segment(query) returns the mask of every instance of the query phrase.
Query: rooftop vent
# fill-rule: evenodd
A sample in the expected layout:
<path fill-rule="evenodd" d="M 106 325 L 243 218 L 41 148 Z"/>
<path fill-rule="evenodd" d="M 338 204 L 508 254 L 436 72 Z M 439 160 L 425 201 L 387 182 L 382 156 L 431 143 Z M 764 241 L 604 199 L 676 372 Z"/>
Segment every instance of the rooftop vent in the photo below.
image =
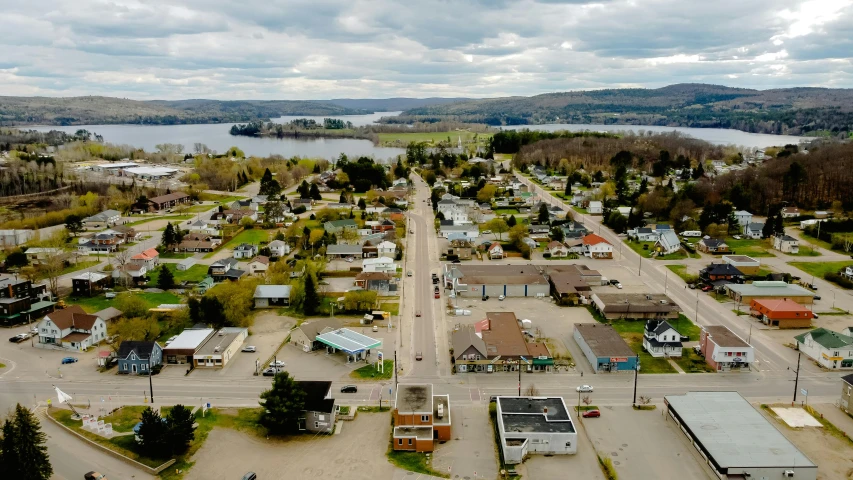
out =
<path fill-rule="evenodd" d="M 444 406 L 443 404 L 439 404 L 437 408 L 437 418 L 442 419 L 444 416 Z"/>
<path fill-rule="evenodd" d="M 217 346 L 214 348 L 214 352 L 218 352 L 220 351 L 220 347 L 218 346 Z"/>

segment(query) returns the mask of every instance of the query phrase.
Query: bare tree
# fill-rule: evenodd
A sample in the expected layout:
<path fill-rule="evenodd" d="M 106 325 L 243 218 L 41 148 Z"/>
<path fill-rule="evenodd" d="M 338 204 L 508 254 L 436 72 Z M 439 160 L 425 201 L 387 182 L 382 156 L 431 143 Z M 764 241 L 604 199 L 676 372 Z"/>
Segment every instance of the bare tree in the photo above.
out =
<path fill-rule="evenodd" d="M 540 395 L 538 394 L 540 393 L 538 389 L 535 385 L 531 383 L 527 387 L 524 392 L 525 396 L 535 397 Z"/>
<path fill-rule="evenodd" d="M 643 395 L 642 395 L 638 397 L 638 403 L 643 404 L 641 405 L 646 405 L 650 403 L 651 399 L 650 397 Z"/>
<path fill-rule="evenodd" d="M 124 282 L 126 287 L 127 281 L 127 273 L 124 269 L 125 265 L 129 263 L 132 257 L 132 254 L 128 248 L 124 250 L 119 250 L 115 253 L 113 261 L 115 265 L 115 269 L 119 272 L 119 279 Z"/>
<path fill-rule="evenodd" d="M 589 395 L 585 395 L 582 399 L 583 403 L 588 406 L 589 405 L 591 404 L 591 398 Z"/>

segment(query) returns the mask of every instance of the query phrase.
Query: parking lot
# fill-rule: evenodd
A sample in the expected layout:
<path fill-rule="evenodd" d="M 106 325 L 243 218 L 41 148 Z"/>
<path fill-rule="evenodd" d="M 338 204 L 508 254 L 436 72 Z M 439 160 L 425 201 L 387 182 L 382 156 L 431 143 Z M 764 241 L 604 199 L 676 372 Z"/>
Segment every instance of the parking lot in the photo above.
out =
<path fill-rule="evenodd" d="M 451 411 L 453 428 L 452 440 L 441 445 L 437 445 L 433 455 L 433 469 L 445 473 L 450 473 L 452 478 L 498 478 L 498 460 L 492 425 L 489 420 L 487 405 L 479 404 L 467 406 L 453 406 Z"/>

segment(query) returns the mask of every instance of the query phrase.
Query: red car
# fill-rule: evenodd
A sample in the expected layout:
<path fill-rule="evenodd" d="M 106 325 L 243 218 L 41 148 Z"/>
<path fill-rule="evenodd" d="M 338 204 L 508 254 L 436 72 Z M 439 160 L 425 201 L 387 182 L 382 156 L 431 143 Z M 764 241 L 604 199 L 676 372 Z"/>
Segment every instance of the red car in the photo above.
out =
<path fill-rule="evenodd" d="M 701 289 L 703 292 L 707 292 L 713 289 L 713 286 L 710 285 L 706 285 L 701 288 Z"/>
<path fill-rule="evenodd" d="M 587 410 L 582 413 L 582 417 L 587 418 L 595 418 L 600 417 L 601 414 L 599 410 Z"/>

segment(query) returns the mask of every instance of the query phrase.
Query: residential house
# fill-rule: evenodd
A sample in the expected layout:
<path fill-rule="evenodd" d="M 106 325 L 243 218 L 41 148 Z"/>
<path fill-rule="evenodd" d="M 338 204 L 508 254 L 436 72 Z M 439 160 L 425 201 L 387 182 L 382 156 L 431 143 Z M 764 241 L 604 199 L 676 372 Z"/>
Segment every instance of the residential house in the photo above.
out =
<path fill-rule="evenodd" d="M 800 216 L 800 212 L 798 208 L 795 206 L 788 206 L 790 207 L 785 207 L 781 210 L 781 214 L 783 218 L 791 218 Z"/>
<path fill-rule="evenodd" d="M 528 231 L 531 236 L 539 236 L 548 235 L 550 231 L 550 225 L 533 224 L 528 226 Z"/>
<path fill-rule="evenodd" d="M 237 269 L 238 261 L 232 257 L 221 259 L 214 262 L 209 266 L 208 273 L 216 283 L 226 280 L 237 280 L 245 274 L 245 271 Z"/>
<path fill-rule="evenodd" d="M 715 326 L 703 326 L 699 345 L 701 354 L 709 365 L 718 371 L 726 371 L 734 369 L 749 368 L 755 360 L 754 348 L 725 326 L 719 325 Z"/>
<path fill-rule="evenodd" d="M 140 234 L 132 227 L 124 225 L 116 225 L 102 233 L 110 233 L 115 235 L 121 239 L 125 243 L 138 241 Z"/>
<path fill-rule="evenodd" d="M 551 241 L 546 247 L 549 253 L 552 258 L 564 258 L 569 255 L 569 251 L 568 247 L 564 244 L 560 242 L 556 241 Z"/>
<path fill-rule="evenodd" d="M 363 255 L 363 246 L 358 244 L 354 245 L 342 244 L 334 244 L 326 246 L 326 256 L 331 259 L 340 258 L 346 258 L 350 257 L 355 258 L 361 258 Z"/>
<path fill-rule="evenodd" d="M 846 413 L 850 414 L 851 412 L 850 404 L 853 399 L 853 374 L 849 374 L 841 377 L 842 383 L 842 390 L 840 402 L 839 407 Z"/>
<path fill-rule="evenodd" d="M 544 343 L 528 342 L 522 330 L 522 323 L 530 324 L 529 320 L 519 320 L 513 312 L 487 312 L 485 318 L 473 326 L 466 325 L 453 331 L 452 340 L 454 362 L 457 373 L 475 372 L 518 371 L 519 363 L 525 372 L 542 372 L 551 371 L 554 360 Z"/>
<path fill-rule="evenodd" d="M 144 267 L 149 271 L 151 271 L 159 265 L 160 253 L 154 248 L 150 248 L 131 257 L 130 263 Z"/>
<path fill-rule="evenodd" d="M 249 274 L 254 275 L 263 275 L 268 271 L 270 260 L 268 256 L 258 255 L 248 262 L 248 270 Z"/>
<path fill-rule="evenodd" d="M 654 249 L 660 255 L 667 255 L 678 252 L 681 248 L 681 243 L 676 233 L 671 230 L 663 230 L 660 234 L 660 238 L 655 242 Z"/>
<path fill-rule="evenodd" d="M 52 312 L 46 315 L 37 325 L 39 343 L 59 346 L 75 350 L 84 351 L 90 347 L 96 345 L 105 339 L 107 334 L 107 328 L 104 320 L 94 315 L 88 314 L 78 305 L 72 305 L 63 309 Z"/>
<path fill-rule="evenodd" d="M 345 231 L 354 232 L 358 229 L 357 223 L 352 219 L 343 219 L 339 220 L 328 221 L 324 223 L 324 229 L 328 234 L 332 234 L 339 235 Z"/>
<path fill-rule="evenodd" d="M 304 207 L 306 211 L 311 211 L 313 207 L 314 201 L 310 199 L 303 199 L 299 198 L 301 199 L 296 199 L 291 202 L 293 210 L 299 207 Z"/>
<path fill-rule="evenodd" d="M 275 306 L 285 306 L 290 305 L 291 285 L 257 285 L 253 296 L 255 308 L 265 308 Z"/>
<path fill-rule="evenodd" d="M 106 210 L 99 213 L 83 219 L 83 223 L 86 228 L 99 229 L 110 227 L 117 224 L 122 214 L 116 210 Z"/>
<path fill-rule="evenodd" d="M 191 233 L 183 237 L 182 241 L 175 247 L 175 252 L 211 252 L 221 244 L 221 240 L 214 237 L 208 234 L 196 233 Z"/>
<path fill-rule="evenodd" d="M 151 271 L 144 265 L 133 263 L 128 263 L 118 268 L 114 269 L 111 274 L 116 283 L 127 286 L 132 283 L 134 285 L 143 282 L 147 280 L 147 274 Z"/>
<path fill-rule="evenodd" d="M 797 342 L 797 348 L 824 368 L 833 369 L 848 369 L 853 368 L 853 338 L 851 328 L 848 327 L 841 333 L 823 328 L 817 328 L 794 337 Z"/>
<path fill-rule="evenodd" d="M 753 216 L 749 211 L 740 210 L 733 213 L 736 219 L 738 224 L 743 227 L 747 226 L 748 224 L 752 222 L 752 218 Z"/>
<path fill-rule="evenodd" d="M 676 330 L 665 320 L 647 320 L 644 330 L 643 341 L 643 348 L 653 357 L 681 357 L 683 352 L 682 335 Z"/>
<path fill-rule="evenodd" d="M 587 210 L 590 215 L 601 215 L 603 211 L 602 202 L 600 201 L 590 201 Z"/>
<path fill-rule="evenodd" d="M 237 259 L 250 259 L 258 254 L 258 247 L 255 245 L 244 243 L 242 243 L 233 249 L 233 257 Z"/>
<path fill-rule="evenodd" d="M 272 240 L 267 246 L 273 258 L 280 258 L 284 257 L 290 253 L 290 246 L 285 242 L 281 240 Z"/>
<path fill-rule="evenodd" d="M 149 368 L 163 364 L 163 348 L 155 341 L 122 341 L 119 347 L 117 355 L 119 374 L 143 374 L 147 375 Z"/>
<path fill-rule="evenodd" d="M 190 196 L 183 192 L 174 192 L 165 195 L 149 198 L 147 203 L 143 209 L 149 211 L 157 211 L 173 207 L 190 201 Z M 137 205 L 133 208 L 138 210 Z"/>
<path fill-rule="evenodd" d="M 490 259 L 501 259 L 505 257 L 504 250 L 499 242 L 492 242 L 490 246 L 487 249 L 488 254 Z"/>
<path fill-rule="evenodd" d="M 474 249 L 470 242 L 465 239 L 455 239 L 450 241 L 448 246 L 443 253 L 447 258 L 448 261 L 459 260 L 471 260 Z"/>
<path fill-rule="evenodd" d="M 335 401 L 332 395 L 332 381 L 304 381 L 300 380 L 295 382 L 298 387 L 305 393 L 304 398 L 304 410 L 298 420 L 298 430 L 310 432 L 316 434 L 324 433 L 331 434 L 334 430 L 336 419 L 337 409 L 335 405 Z"/>
<path fill-rule="evenodd" d="M 765 324 L 781 328 L 810 328 L 813 315 L 812 311 L 798 303 L 786 298 L 779 299 L 753 299 L 750 303 L 750 314 L 755 317 L 759 318 Z"/>
<path fill-rule="evenodd" d="M 451 415 L 448 395 L 434 395 L 432 384 L 399 384 L 396 389 L 395 406 L 393 413 L 394 426 L 392 443 L 394 450 L 425 452 L 433 452 L 436 442 L 443 442 L 451 439 Z"/>
<path fill-rule="evenodd" d="M 119 245 L 124 242 L 124 238 L 114 233 L 102 232 L 89 237 L 80 237 L 78 240 L 78 253 L 83 255 L 96 254 L 108 254 L 116 251 Z"/>
<path fill-rule="evenodd" d="M 582 224 L 573 220 L 561 225 L 564 235 L 565 239 L 581 239 L 589 233 L 590 233 L 588 229 Z"/>
<path fill-rule="evenodd" d="M 377 255 L 381 257 L 382 256 L 386 256 L 392 258 L 396 256 L 396 244 L 387 240 L 382 242 L 377 245 Z"/>
<path fill-rule="evenodd" d="M 390 274 L 382 272 L 362 272 L 357 274 L 354 282 L 355 286 L 360 287 L 365 290 L 389 293 L 391 289 L 391 283 L 394 277 Z"/>
<path fill-rule="evenodd" d="M 682 310 L 678 304 L 665 294 L 651 293 L 621 293 L 594 293 L 591 297 L 591 302 L 594 308 L 608 320 L 619 319 L 653 319 L 657 320 L 668 319 L 677 319 L 679 314 Z"/>
<path fill-rule="evenodd" d="M 642 242 L 654 242 L 658 241 L 660 237 L 659 234 L 649 227 L 640 227 L 628 231 L 627 234 L 629 237 Z"/>
<path fill-rule="evenodd" d="M 64 257 L 68 256 L 67 252 L 60 248 L 36 247 L 32 247 L 26 249 L 25 254 L 30 265 L 37 266 L 45 263 L 49 259 L 59 256 Z"/>
<path fill-rule="evenodd" d="M 745 279 L 745 275 L 739 270 L 731 264 L 724 263 L 718 264 L 712 263 L 700 271 L 700 277 L 707 282 L 712 282 L 722 280 L 726 280 L 735 283 L 742 283 Z"/>
<path fill-rule="evenodd" d="M 203 295 L 216 284 L 211 276 L 207 276 L 196 284 L 196 291 L 201 295 Z"/>
<path fill-rule="evenodd" d="M 396 224 L 389 219 L 384 219 L 377 224 L 372 226 L 372 233 L 382 233 L 392 231 L 396 228 Z"/>
<path fill-rule="evenodd" d="M 752 222 L 743 227 L 743 235 L 751 239 L 761 239 L 763 236 L 762 232 L 765 224 L 761 223 Z"/>
<path fill-rule="evenodd" d="M 849 266 L 846 267 L 840 271 L 840 275 L 841 275 L 848 279 L 853 279 L 853 267 Z"/>
<path fill-rule="evenodd" d="M 10 326 L 28 322 L 35 318 L 38 318 L 54 310 L 55 302 L 51 301 L 52 295 L 48 293 L 46 284 L 33 285 L 31 281 L 10 276 L 0 279 L 0 326 Z"/>
<path fill-rule="evenodd" d="M 788 235 L 776 235 L 772 236 L 772 239 L 774 248 L 784 253 L 797 254 L 799 250 L 799 240 L 795 238 Z"/>
<path fill-rule="evenodd" d="M 722 240 L 713 238 L 706 236 L 696 243 L 697 250 L 711 254 L 725 254 L 730 253 L 729 245 Z"/>
<path fill-rule="evenodd" d="M 396 273 L 397 266 L 390 257 L 380 257 L 376 258 L 363 259 L 362 268 L 364 272 L 375 272 Z"/>
<path fill-rule="evenodd" d="M 582 302 L 587 303 L 590 296 L 592 286 L 601 286 L 602 282 L 601 274 L 596 270 L 591 270 L 587 266 L 574 264 L 570 265 L 554 265 L 546 267 L 546 271 L 551 287 L 551 294 L 559 305 L 576 305 Z"/>
<path fill-rule="evenodd" d="M 595 234 L 592 233 L 583 237 L 584 256 L 599 259 L 612 259 L 613 253 L 613 246 L 603 238 Z"/>
<path fill-rule="evenodd" d="M 99 294 L 107 287 L 111 284 L 111 278 L 107 275 L 100 273 L 87 271 L 72 277 L 72 290 L 74 296 L 90 296 Z"/>

